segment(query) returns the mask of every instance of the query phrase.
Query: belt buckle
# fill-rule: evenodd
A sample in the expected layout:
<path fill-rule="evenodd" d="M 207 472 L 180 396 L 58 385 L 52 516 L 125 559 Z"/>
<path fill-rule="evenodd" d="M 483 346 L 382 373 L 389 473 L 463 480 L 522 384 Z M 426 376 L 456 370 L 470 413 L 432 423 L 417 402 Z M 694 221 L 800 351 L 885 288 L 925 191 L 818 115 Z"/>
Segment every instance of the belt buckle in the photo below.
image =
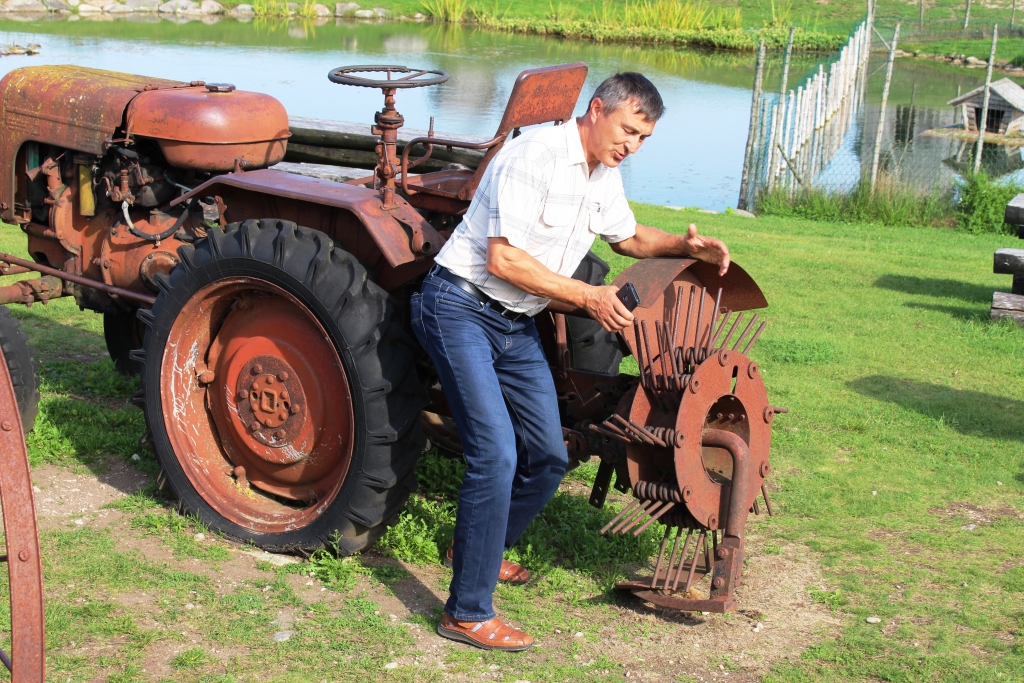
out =
<path fill-rule="evenodd" d="M 512 322 L 516 322 L 524 316 L 524 314 L 519 312 L 515 312 L 510 310 L 503 306 L 501 312 L 500 310 L 500 315 L 508 320 Z"/>

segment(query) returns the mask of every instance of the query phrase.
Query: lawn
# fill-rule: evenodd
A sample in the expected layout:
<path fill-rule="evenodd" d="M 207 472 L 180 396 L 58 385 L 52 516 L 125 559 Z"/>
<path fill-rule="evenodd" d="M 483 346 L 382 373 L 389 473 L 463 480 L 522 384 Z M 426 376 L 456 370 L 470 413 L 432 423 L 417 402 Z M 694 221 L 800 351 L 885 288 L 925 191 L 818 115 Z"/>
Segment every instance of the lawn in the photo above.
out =
<path fill-rule="evenodd" d="M 992 290 L 1009 290 L 1009 277 L 991 275 L 992 251 L 1017 240 L 943 230 L 841 225 L 765 217 L 756 219 L 636 206 L 639 220 L 679 232 L 691 221 L 728 242 L 735 258 L 757 279 L 769 300 L 768 327 L 754 352 L 774 403 L 791 411 L 774 422 L 772 494 L 778 515 L 754 518 L 740 614 L 691 618 L 646 608 L 609 590 L 616 578 L 651 567 L 652 536 L 612 543 L 595 534 L 625 498 L 598 512 L 585 503 L 593 462 L 574 471 L 515 553 L 540 579 L 523 588 L 499 588 L 497 610 L 539 638 L 539 648 L 520 655 L 482 653 L 432 636 L 450 574 L 437 560 L 450 535 L 460 465 L 430 453 L 420 463 L 421 490 L 380 545 L 360 557 L 339 559 L 324 553 L 288 565 L 228 542 L 181 515 L 151 485 L 156 461 L 134 445 L 143 432 L 142 414 L 126 402 L 136 383 L 115 377 L 104 355 L 100 318 L 65 301 L 16 309 L 42 360 L 43 400 L 37 426 L 27 439 L 38 488 L 47 593 L 49 681 L 247 681 L 485 680 L 506 681 L 677 680 L 852 681 L 1006 681 L 1024 678 L 1024 329 L 987 320 Z M 0 250 L 19 252 L 24 242 L 9 232 L 0 238 Z M 616 273 L 628 264 L 598 244 Z M 752 631 L 753 621 L 765 621 L 764 633 Z"/>

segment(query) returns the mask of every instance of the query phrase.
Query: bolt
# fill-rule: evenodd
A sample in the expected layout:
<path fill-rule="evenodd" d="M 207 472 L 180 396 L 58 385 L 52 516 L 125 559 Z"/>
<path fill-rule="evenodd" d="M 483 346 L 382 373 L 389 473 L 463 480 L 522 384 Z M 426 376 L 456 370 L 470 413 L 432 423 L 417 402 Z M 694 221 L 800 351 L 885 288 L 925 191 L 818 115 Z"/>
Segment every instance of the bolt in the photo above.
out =
<path fill-rule="evenodd" d="M 288 380 L 289 379 L 289 375 L 290 374 L 285 371 L 283 371 L 279 373 L 277 377 L 279 381 L 284 382 Z"/>
<path fill-rule="evenodd" d="M 716 557 L 720 559 L 725 559 L 728 555 L 728 549 L 724 547 L 719 547 L 716 551 Z"/>
<path fill-rule="evenodd" d="M 756 363 L 751 362 L 748 366 L 747 374 L 752 380 L 758 372 L 758 367 Z"/>
<path fill-rule="evenodd" d="M 29 560 L 30 556 L 30 554 L 27 550 L 23 550 L 19 552 L 18 556 L 20 560 L 24 562 Z"/>
<path fill-rule="evenodd" d="M 681 431 L 677 431 L 674 440 L 674 444 L 676 448 L 682 448 L 684 443 L 684 435 Z"/>
<path fill-rule="evenodd" d="M 725 582 L 724 578 L 720 577 L 715 577 L 717 578 L 714 578 L 712 583 L 715 588 L 721 588 L 725 583 Z"/>
<path fill-rule="evenodd" d="M 9 421 L 4 421 L 0 426 L 5 431 L 11 431 L 13 428 L 13 424 Z"/>
<path fill-rule="evenodd" d="M 213 382 L 215 378 L 215 373 L 210 370 L 206 370 L 199 373 L 198 377 L 198 381 L 202 384 L 209 384 Z"/>
<path fill-rule="evenodd" d="M 293 403 L 290 407 L 289 409 L 290 413 L 294 415 L 299 413 L 301 409 L 300 405 L 298 404 Z"/>
<path fill-rule="evenodd" d="M 238 392 L 237 396 L 238 400 L 243 400 L 247 398 L 247 392 L 244 388 Z"/>
<path fill-rule="evenodd" d="M 707 526 L 713 530 L 717 529 L 718 524 L 718 520 L 716 515 L 713 514 L 708 516 Z"/>
<path fill-rule="evenodd" d="M 260 425 L 259 422 L 255 421 L 254 422 L 250 424 L 250 429 L 254 432 L 258 431 L 260 429 Z"/>
<path fill-rule="evenodd" d="M 686 486 L 682 491 L 684 502 L 688 502 L 692 495 L 692 487 Z"/>
<path fill-rule="evenodd" d="M 763 461 L 760 466 L 760 474 L 762 478 L 767 477 L 770 472 L 770 466 L 768 461 Z"/>
<path fill-rule="evenodd" d="M 283 439 L 286 437 L 286 433 L 284 429 L 280 429 L 274 432 L 274 436 L 278 439 Z"/>
<path fill-rule="evenodd" d="M 766 423 L 771 424 L 774 416 L 774 412 L 771 406 L 769 406 L 764 409 L 763 414 L 763 418 Z"/>
<path fill-rule="evenodd" d="M 274 383 L 276 379 L 272 376 L 270 376 L 266 378 L 266 384 L 269 385 Z"/>
<path fill-rule="evenodd" d="M 695 379 L 692 379 L 689 384 L 689 388 L 691 393 L 695 394 L 699 391 L 700 384 L 699 380 Z"/>
<path fill-rule="evenodd" d="M 251 370 L 252 374 L 257 375 L 262 374 L 263 370 L 262 366 L 258 363 L 257 363 L 252 366 Z"/>
<path fill-rule="evenodd" d="M 728 364 L 729 360 L 729 353 L 723 348 L 718 355 L 718 359 L 721 366 L 724 367 Z"/>

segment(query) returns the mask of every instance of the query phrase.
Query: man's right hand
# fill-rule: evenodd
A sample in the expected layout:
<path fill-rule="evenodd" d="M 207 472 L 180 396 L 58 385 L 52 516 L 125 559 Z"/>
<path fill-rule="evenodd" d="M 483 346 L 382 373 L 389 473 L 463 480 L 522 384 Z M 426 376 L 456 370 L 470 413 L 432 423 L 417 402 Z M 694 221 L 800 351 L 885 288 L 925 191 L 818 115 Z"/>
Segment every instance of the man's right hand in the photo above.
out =
<path fill-rule="evenodd" d="M 587 286 L 582 307 L 609 332 L 618 332 L 627 327 L 632 325 L 634 316 L 617 297 L 618 289 L 612 286 Z"/>

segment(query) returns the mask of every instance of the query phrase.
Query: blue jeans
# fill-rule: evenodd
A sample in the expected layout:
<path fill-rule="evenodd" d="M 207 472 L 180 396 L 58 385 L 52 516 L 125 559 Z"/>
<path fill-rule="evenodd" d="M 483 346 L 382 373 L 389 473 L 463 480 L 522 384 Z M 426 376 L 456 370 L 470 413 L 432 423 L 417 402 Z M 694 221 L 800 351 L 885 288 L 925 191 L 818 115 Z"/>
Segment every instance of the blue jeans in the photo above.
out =
<path fill-rule="evenodd" d="M 468 467 L 461 488 L 454 537 L 454 573 L 445 610 L 450 617 L 464 621 L 484 621 L 495 617 L 492 601 L 504 550 L 511 547 L 556 491 L 567 469 L 568 457 L 562 434 L 556 391 L 533 319 L 513 321 L 501 316 L 498 311 L 443 279 L 429 274 L 410 302 L 413 331 L 433 361 L 458 429 Z"/>

